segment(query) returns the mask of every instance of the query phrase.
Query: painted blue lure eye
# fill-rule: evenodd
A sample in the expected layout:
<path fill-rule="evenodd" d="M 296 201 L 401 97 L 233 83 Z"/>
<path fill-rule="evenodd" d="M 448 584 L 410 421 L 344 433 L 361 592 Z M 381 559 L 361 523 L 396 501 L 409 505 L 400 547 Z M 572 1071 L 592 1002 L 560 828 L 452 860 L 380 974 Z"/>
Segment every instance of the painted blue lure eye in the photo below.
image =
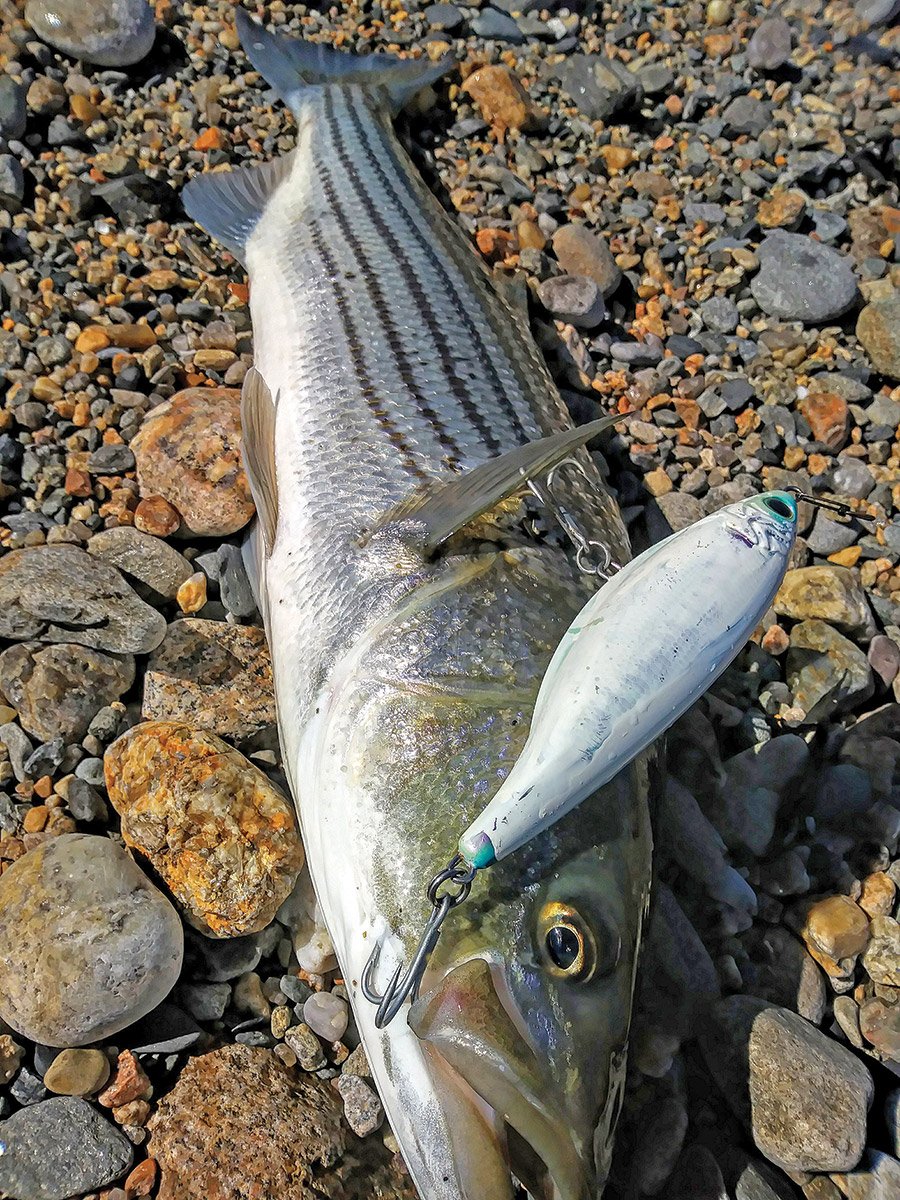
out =
<path fill-rule="evenodd" d="M 791 524 L 795 523 L 797 516 L 797 507 L 793 497 L 786 493 L 771 493 L 762 497 L 762 502 L 766 509 L 781 520 Z"/>

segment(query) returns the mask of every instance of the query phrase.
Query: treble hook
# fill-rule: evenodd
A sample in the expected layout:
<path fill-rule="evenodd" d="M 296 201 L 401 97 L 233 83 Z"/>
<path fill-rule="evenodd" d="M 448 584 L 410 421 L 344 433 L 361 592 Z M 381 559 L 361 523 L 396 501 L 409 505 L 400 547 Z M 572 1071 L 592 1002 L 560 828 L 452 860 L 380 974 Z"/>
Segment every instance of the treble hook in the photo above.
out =
<path fill-rule="evenodd" d="M 851 518 L 864 522 L 870 522 L 876 525 L 880 524 L 879 518 L 858 512 L 848 504 L 840 501 L 821 498 L 804 493 L 797 485 L 790 485 L 785 490 L 794 495 L 798 502 L 804 502 L 816 507 L 831 511 L 840 516 Z"/>
<path fill-rule="evenodd" d="M 376 944 L 367 961 L 361 980 L 361 990 L 366 999 L 377 1006 L 374 1025 L 381 1030 L 394 1019 L 408 998 L 415 1002 L 428 960 L 437 943 L 443 923 L 451 910 L 459 905 L 468 897 L 477 869 L 467 863 L 459 853 L 431 881 L 426 892 L 433 909 L 410 963 L 404 972 L 399 964 L 382 996 L 374 990 L 373 979 L 380 953 L 380 943 Z M 456 885 L 457 891 L 438 895 L 439 889 L 446 883 Z"/>
<path fill-rule="evenodd" d="M 619 570 L 620 566 L 612 560 L 610 550 L 600 542 L 589 539 L 582 530 L 576 518 L 560 501 L 554 493 L 553 488 L 557 473 L 564 467 L 572 467 L 586 479 L 588 475 L 580 462 L 574 458 L 568 458 L 561 462 L 547 474 L 543 483 L 526 477 L 527 488 L 552 515 L 576 548 L 576 564 L 582 573 L 596 576 L 606 581 L 609 577 L 610 569 Z M 592 552 L 598 552 L 599 561 L 592 561 Z"/>

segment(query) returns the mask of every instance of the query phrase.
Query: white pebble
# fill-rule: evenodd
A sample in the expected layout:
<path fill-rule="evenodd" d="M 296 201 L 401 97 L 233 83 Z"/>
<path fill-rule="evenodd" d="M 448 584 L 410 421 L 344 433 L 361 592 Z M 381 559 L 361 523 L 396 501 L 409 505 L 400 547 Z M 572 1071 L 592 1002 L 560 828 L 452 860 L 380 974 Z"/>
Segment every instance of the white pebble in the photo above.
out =
<path fill-rule="evenodd" d="M 349 1011 L 346 1001 L 328 992 L 315 993 L 306 1000 L 303 1010 L 304 1021 L 317 1034 L 325 1040 L 331 1042 L 340 1040 L 346 1031 L 349 1019 Z"/>

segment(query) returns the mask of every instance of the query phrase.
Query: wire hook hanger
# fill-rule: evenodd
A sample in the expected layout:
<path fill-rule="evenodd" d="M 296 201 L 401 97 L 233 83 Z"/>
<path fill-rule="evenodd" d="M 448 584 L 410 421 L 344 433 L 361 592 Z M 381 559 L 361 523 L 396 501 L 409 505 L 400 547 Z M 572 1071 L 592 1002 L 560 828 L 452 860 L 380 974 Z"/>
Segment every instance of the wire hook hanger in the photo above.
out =
<path fill-rule="evenodd" d="M 815 507 L 833 512 L 837 515 L 873 524 L 877 527 L 883 523 L 878 518 L 867 514 L 858 512 L 845 502 L 817 497 L 803 492 L 798 485 L 790 485 L 785 490 L 796 498 L 798 503 L 803 502 Z"/>

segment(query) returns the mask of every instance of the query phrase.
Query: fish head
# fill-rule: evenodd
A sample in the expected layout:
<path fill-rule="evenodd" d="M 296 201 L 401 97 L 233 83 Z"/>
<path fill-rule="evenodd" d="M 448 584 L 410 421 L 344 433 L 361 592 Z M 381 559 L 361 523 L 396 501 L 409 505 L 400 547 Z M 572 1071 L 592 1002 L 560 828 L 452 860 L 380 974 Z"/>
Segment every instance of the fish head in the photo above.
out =
<path fill-rule="evenodd" d="M 469 901 L 448 919 L 408 1021 L 428 1050 L 434 1073 L 455 1078 L 497 1132 L 511 1173 L 539 1200 L 586 1200 L 600 1195 L 608 1173 L 613 1133 L 623 1094 L 627 1043 L 637 954 L 647 898 L 650 842 L 645 810 L 634 803 L 642 762 L 627 770 L 532 846 L 491 867 Z M 468 1137 L 461 1119 L 457 1137 Z"/>

